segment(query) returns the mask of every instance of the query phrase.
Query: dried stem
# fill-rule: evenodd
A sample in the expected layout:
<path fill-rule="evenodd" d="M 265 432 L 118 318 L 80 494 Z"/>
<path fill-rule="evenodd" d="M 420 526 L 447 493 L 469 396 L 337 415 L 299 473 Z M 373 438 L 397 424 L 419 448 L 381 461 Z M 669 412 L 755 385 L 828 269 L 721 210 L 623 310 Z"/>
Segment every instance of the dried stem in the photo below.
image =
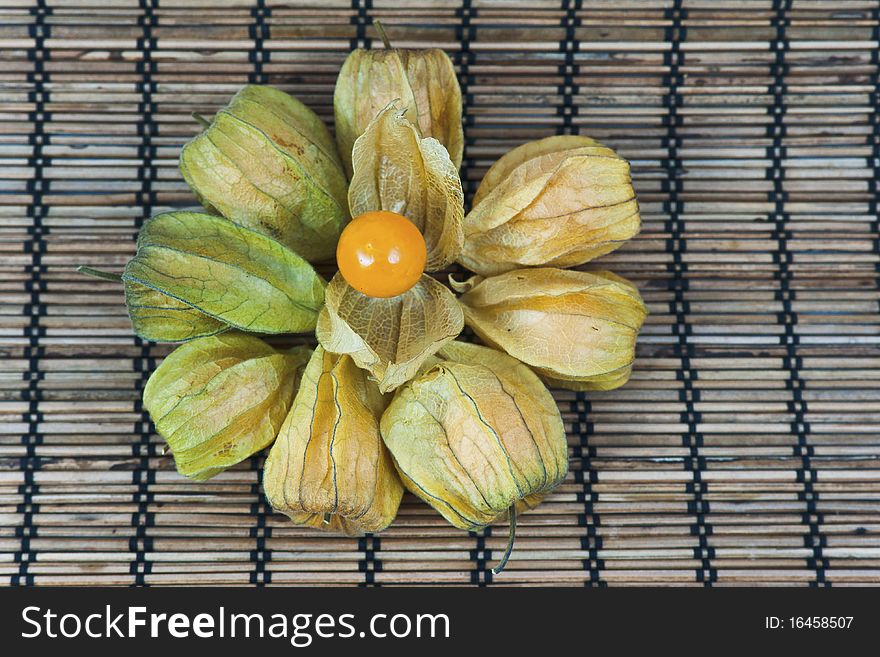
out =
<path fill-rule="evenodd" d="M 493 575 L 498 575 L 503 571 L 511 555 L 514 545 L 516 530 L 516 505 L 514 502 L 509 509 L 509 518 L 510 522 L 509 527 L 509 536 L 507 545 L 500 561 L 491 571 Z"/>
<path fill-rule="evenodd" d="M 78 266 L 75 270 L 79 273 L 96 278 L 106 280 L 117 282 L 121 282 L 122 278 L 119 274 L 104 271 L 85 266 Z"/>
<path fill-rule="evenodd" d="M 388 37 L 382 24 L 380 20 L 375 20 L 373 24 L 381 39 L 384 45 L 385 49 L 392 49 L 392 46 Z"/>
<path fill-rule="evenodd" d="M 210 122 L 197 112 L 192 112 L 190 116 L 204 128 L 206 129 L 210 127 Z"/>

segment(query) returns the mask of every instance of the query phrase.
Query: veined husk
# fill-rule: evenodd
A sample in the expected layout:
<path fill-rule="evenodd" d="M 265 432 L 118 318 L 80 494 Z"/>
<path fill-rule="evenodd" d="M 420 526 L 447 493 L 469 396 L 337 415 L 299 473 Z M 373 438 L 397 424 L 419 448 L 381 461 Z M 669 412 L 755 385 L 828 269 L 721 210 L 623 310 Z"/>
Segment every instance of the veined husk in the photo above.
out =
<path fill-rule="evenodd" d="M 409 121 L 418 127 L 422 136 L 436 138 L 449 153 L 456 170 L 461 166 L 464 142 L 461 119 L 462 113 L 461 92 L 452 62 L 444 51 L 438 49 L 418 50 L 392 48 L 381 50 L 358 49 L 351 52 L 340 70 L 335 89 L 334 102 L 336 137 L 338 148 L 348 175 L 352 175 L 352 148 L 356 140 L 365 130 L 374 117 L 390 103 L 399 99 Z"/>
<path fill-rule="evenodd" d="M 233 221 L 271 236 L 311 262 L 332 257 L 340 232 L 349 219 L 346 197 L 346 178 L 329 132 L 316 114 L 288 94 L 266 86 L 248 85 L 236 94 L 227 107 L 219 111 L 205 130 L 186 144 L 181 151 L 179 166 L 184 178 L 205 206 Z"/>
<path fill-rule="evenodd" d="M 631 180 L 629 163 L 610 149 L 589 138 L 576 136 L 556 136 L 524 144 L 510 151 L 496 162 L 486 175 L 475 196 L 473 208 L 464 221 L 465 245 L 459 263 L 482 275 L 492 275 L 527 266 L 569 267 L 579 265 L 614 250 L 639 232 L 640 224 L 639 210 Z"/>
<path fill-rule="evenodd" d="M 348 194 L 351 215 L 355 217 L 369 211 L 386 210 L 405 216 L 417 226 L 425 238 L 427 253 L 426 270 L 435 272 L 454 262 L 461 252 L 463 244 L 462 222 L 464 213 L 462 184 L 456 168 L 443 145 L 434 138 L 420 138 L 417 129 L 407 119 L 397 103 L 391 103 L 379 112 L 354 144 L 352 155 L 354 171 Z"/>
<path fill-rule="evenodd" d="M 220 332 L 230 326 L 246 331 L 271 334 L 307 332 L 314 329 L 324 298 L 324 281 L 304 259 L 278 242 L 265 235 L 211 214 L 177 211 L 157 215 L 144 224 L 139 235 L 137 253 L 124 268 L 123 279 L 133 327 L 139 336 L 152 340 L 177 341 Z"/>
<path fill-rule="evenodd" d="M 556 402 L 535 374 L 526 366 L 501 351 L 456 341 L 445 345 L 417 377 L 399 389 L 382 417 L 381 426 L 382 435 L 406 488 L 435 508 L 456 527 L 473 530 L 504 518 L 513 504 L 529 509 L 564 479 L 568 468 L 565 430 Z"/>
<path fill-rule="evenodd" d="M 459 299 L 464 311 L 466 322 L 482 340 L 532 367 L 548 385 L 576 390 L 608 390 L 624 384 L 629 378 L 635 356 L 636 338 L 648 312 L 636 287 L 624 279 L 606 271 L 586 272 L 546 268 L 516 270 L 488 278 L 477 277 L 453 286 L 463 294 Z"/>
<path fill-rule="evenodd" d="M 123 280 L 127 308 L 134 332 L 144 340 L 162 342 L 183 342 L 224 332 L 229 329 L 228 325 L 184 303 L 157 290 L 129 279 Z"/>
<path fill-rule="evenodd" d="M 404 490 L 379 433 L 379 419 L 388 401 L 349 356 L 331 354 L 318 346 L 306 367 L 298 393 L 265 464 L 264 485 L 267 498 L 275 510 L 285 514 L 298 524 L 354 535 L 382 530 L 394 520 Z"/>
<path fill-rule="evenodd" d="M 240 462 L 269 445 L 275 438 L 287 414 L 302 371 L 312 351 L 305 347 L 296 347 L 287 351 L 278 351 L 256 337 L 236 332 L 200 338 L 182 345 L 165 358 L 148 380 L 143 396 L 144 407 L 148 410 L 159 434 L 166 440 L 174 457 L 178 472 L 197 480 L 205 480 Z"/>
<path fill-rule="evenodd" d="M 357 365 L 370 373 L 383 393 L 393 390 L 414 376 L 424 361 L 444 345 L 459 335 L 464 325 L 463 313 L 453 294 L 443 285 L 425 274 L 413 288 L 403 294 L 392 298 L 375 298 L 364 295 L 353 288 L 337 273 L 328 285 L 325 294 L 325 305 L 319 317 L 316 333 L 318 340 L 327 351 L 340 354 L 349 354 Z"/>

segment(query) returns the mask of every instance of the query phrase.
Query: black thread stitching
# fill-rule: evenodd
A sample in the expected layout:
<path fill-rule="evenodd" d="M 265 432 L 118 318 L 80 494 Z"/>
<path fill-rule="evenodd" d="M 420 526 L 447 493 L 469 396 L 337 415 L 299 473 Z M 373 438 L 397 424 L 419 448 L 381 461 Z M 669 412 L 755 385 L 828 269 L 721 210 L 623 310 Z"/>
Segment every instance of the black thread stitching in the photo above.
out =
<path fill-rule="evenodd" d="M 675 351 L 682 363 L 676 377 L 683 384 L 678 396 L 686 408 L 680 419 L 688 428 L 682 435 L 682 445 L 689 451 L 684 460 L 684 468 L 691 473 L 692 479 L 686 486 L 686 491 L 694 497 L 688 503 L 688 513 L 696 518 L 690 528 L 691 534 L 698 538 L 698 547 L 694 549 L 694 557 L 700 564 L 695 573 L 697 581 L 710 588 L 717 580 L 717 572 L 711 561 L 715 553 L 708 541 L 712 528 L 706 517 L 709 512 L 709 504 L 705 497 L 707 486 L 702 477 L 706 467 L 705 459 L 700 453 L 704 438 L 699 431 L 700 417 L 694 408 L 700 393 L 693 387 L 698 375 L 690 363 L 695 351 L 689 339 L 693 332 L 688 319 L 690 308 L 685 293 L 689 289 L 687 276 L 688 268 L 683 256 L 687 252 L 686 226 L 681 217 L 683 206 L 679 196 L 682 191 L 680 174 L 682 166 L 679 150 L 682 145 L 677 129 L 680 124 L 678 109 L 683 103 L 678 89 L 685 83 L 681 70 L 684 60 L 681 44 L 686 38 L 686 30 L 682 22 L 686 17 L 681 0 L 676 0 L 666 16 L 672 21 L 666 37 L 671 46 L 664 59 L 669 70 L 667 103 L 667 138 L 668 160 L 666 164 L 668 177 L 666 188 L 669 196 L 667 229 L 670 235 L 666 250 L 672 255 L 671 269 L 674 298 L 671 311 L 677 319 L 672 331 L 676 337 Z"/>
<path fill-rule="evenodd" d="M 595 587 L 604 587 L 608 584 L 600 577 L 605 564 L 598 554 L 602 547 L 602 537 L 597 533 L 601 522 L 600 516 L 595 509 L 595 505 L 598 501 L 598 494 L 592 487 L 599 480 L 592 466 L 592 460 L 596 455 L 596 449 L 589 444 L 589 437 L 593 434 L 594 428 L 589 416 L 591 405 L 584 392 L 577 392 L 571 406 L 571 411 L 577 418 L 575 428 L 579 437 L 579 452 L 581 459 L 581 468 L 574 473 L 575 482 L 580 485 L 582 490 L 576 494 L 576 500 L 584 506 L 583 513 L 578 514 L 578 525 L 585 528 L 585 533 L 580 539 L 582 550 L 587 552 L 587 557 L 581 560 L 583 569 L 590 577 L 584 582 L 584 586 Z"/>
<path fill-rule="evenodd" d="M 271 9 L 266 6 L 265 0 L 257 0 L 256 5 L 251 11 L 253 21 L 249 26 L 249 35 L 255 46 L 249 53 L 249 59 L 253 65 L 253 69 L 249 74 L 249 83 L 254 84 L 267 84 L 267 76 L 264 70 L 264 65 L 270 61 L 271 53 L 265 49 L 264 43 L 270 38 L 270 28 L 267 20 L 271 15 Z"/>
<path fill-rule="evenodd" d="M 255 474 L 256 483 L 252 485 L 251 492 L 254 496 L 256 501 L 251 505 L 251 513 L 256 519 L 255 526 L 250 529 L 250 537 L 255 539 L 255 548 L 250 554 L 250 561 L 254 564 L 254 568 L 249 577 L 251 584 L 262 587 L 272 582 L 272 572 L 266 567 L 273 557 L 266 541 L 272 537 L 272 529 L 268 525 L 268 516 L 271 510 L 263 494 L 263 461 L 262 456 L 252 456 L 250 462 L 251 468 Z"/>
<path fill-rule="evenodd" d="M 808 443 L 809 426 L 805 419 L 807 404 L 802 395 L 804 382 L 800 375 L 800 360 L 797 350 L 799 341 L 795 329 L 798 319 L 791 305 L 797 294 L 791 287 L 792 272 L 790 268 L 792 257 L 787 244 L 792 232 L 788 229 L 789 216 L 786 210 L 787 195 L 784 188 L 785 170 L 782 160 L 786 155 L 782 141 L 786 135 L 785 122 L 786 108 L 785 104 L 786 84 L 785 53 L 789 46 L 786 31 L 789 22 L 788 13 L 791 8 L 791 0 L 774 0 L 772 24 L 776 32 L 773 45 L 774 59 L 772 66 L 773 84 L 770 90 L 773 97 L 772 120 L 769 128 L 772 141 L 770 156 L 772 165 L 767 174 L 773 185 L 769 195 L 773 208 L 770 219 L 773 223 L 772 237 L 779 244 L 774 260 L 778 268 L 775 274 L 779 281 L 779 298 L 783 311 L 777 315 L 777 321 L 784 331 L 779 341 L 785 347 L 784 367 L 788 373 L 786 388 L 792 392 L 788 408 L 794 419 L 790 426 L 792 434 L 797 437 L 797 445 L 794 449 L 794 456 L 802 459 L 796 474 L 798 482 L 803 484 L 804 490 L 797 496 L 807 505 L 802 519 L 808 530 L 804 540 L 805 547 L 812 549 L 812 556 L 807 559 L 807 566 L 816 571 L 816 580 L 811 586 L 829 585 L 824 574 L 829 564 L 823 553 L 825 539 L 821 532 L 816 506 L 819 494 L 812 488 L 817 476 L 811 462 L 812 450 Z"/>
<path fill-rule="evenodd" d="M 472 20 L 477 14 L 477 10 L 473 8 L 471 0 L 462 0 L 461 6 L 456 10 L 456 16 L 460 20 L 455 30 L 455 36 L 460 45 L 458 54 L 456 58 L 459 66 L 459 81 L 462 97 L 464 143 L 463 147 L 462 170 L 466 172 L 476 164 L 471 156 L 471 148 L 474 144 L 473 140 L 469 135 L 469 127 L 474 125 L 474 113 L 470 111 L 474 104 L 474 98 L 470 88 L 474 81 L 470 68 L 476 58 L 471 48 L 471 44 L 476 38 L 476 26 L 472 24 Z M 475 181 L 469 180 L 467 176 L 462 176 L 462 180 L 466 201 L 469 201 L 476 189 Z"/>
<path fill-rule="evenodd" d="M 358 549 L 364 552 L 364 558 L 359 560 L 358 565 L 359 572 L 364 573 L 364 581 L 358 585 L 361 587 L 377 587 L 382 585 L 376 582 L 375 574 L 382 571 L 382 562 L 378 555 L 381 548 L 381 539 L 373 534 L 367 534 L 358 540 Z"/>
<path fill-rule="evenodd" d="M 880 179 L 880 46 L 872 48 L 871 60 L 874 70 L 872 77 L 872 90 L 869 96 L 869 107 L 868 118 L 871 129 L 872 162 L 868 162 L 873 174 L 868 183 L 869 198 L 868 211 L 874 218 L 871 224 L 874 252 L 878 258 L 875 263 L 876 279 L 876 288 L 880 290 L 880 209 L 878 209 L 878 186 Z M 874 25 L 872 32 L 872 40 L 876 43 L 880 42 L 880 6 L 871 12 Z M 878 312 L 880 312 L 880 301 L 878 301 Z"/>
<path fill-rule="evenodd" d="M 134 554 L 129 570 L 134 579 L 133 586 L 147 586 L 146 576 L 152 572 L 153 565 L 146 555 L 154 549 L 147 530 L 154 524 L 154 514 L 149 510 L 154 496 L 149 485 L 155 482 L 155 472 L 152 468 L 150 458 L 154 455 L 151 439 L 154 429 L 148 413 L 142 404 L 141 397 L 147 381 L 155 366 L 150 343 L 135 336 L 135 346 L 140 349 L 140 355 L 132 361 L 134 369 L 139 375 L 134 384 L 139 396 L 135 402 L 135 411 L 141 416 L 133 431 L 140 436 L 138 442 L 132 445 L 132 454 L 138 460 L 131 476 L 134 486 L 133 501 L 138 507 L 130 519 L 135 532 L 128 549 Z M 141 162 L 138 173 L 141 186 L 137 196 L 137 202 L 142 208 L 142 214 L 134 219 L 136 231 L 133 239 L 137 240 L 137 231 L 150 216 L 157 202 L 154 184 L 157 178 L 156 147 L 153 142 L 157 132 L 155 117 L 157 110 L 153 95 L 157 91 L 154 76 L 156 72 L 156 63 L 152 56 L 157 47 L 154 30 L 157 25 L 156 9 L 158 0 L 140 0 L 141 15 L 139 21 L 142 32 L 137 45 L 142 57 L 137 70 L 141 78 L 140 86 L 141 98 L 137 111 L 143 116 L 137 130 L 141 140 L 139 151 Z"/>
<path fill-rule="evenodd" d="M 574 118 L 578 113 L 578 107 L 574 102 L 574 96 L 579 93 L 579 86 L 574 83 L 574 76 L 579 74 L 579 67 L 575 62 L 575 54 L 579 49 L 579 41 L 576 36 L 576 29 L 580 24 L 580 20 L 577 14 L 581 8 L 582 0 L 563 0 L 561 9 L 565 14 L 560 23 L 565 29 L 564 36 L 559 45 L 560 52 L 563 53 L 563 63 L 559 67 L 559 73 L 564 81 L 557 91 L 561 97 L 561 105 L 557 111 L 562 117 L 562 123 L 557 129 L 557 134 L 579 134 L 579 126 L 574 123 Z"/>
<path fill-rule="evenodd" d="M 352 50 L 359 48 L 371 49 L 373 39 L 367 36 L 366 29 L 368 25 L 372 25 L 372 18 L 368 15 L 373 6 L 372 0 L 352 0 L 351 8 L 357 12 L 351 17 L 350 22 L 356 26 L 355 36 L 349 40 L 349 49 Z"/>
<path fill-rule="evenodd" d="M 44 442 L 40 426 L 43 420 L 40 405 L 42 394 L 39 382 L 44 378 L 39 363 L 45 352 L 40 339 L 45 336 L 45 329 L 41 324 L 41 318 L 47 314 L 40 294 L 46 291 L 46 284 L 42 277 L 46 269 L 41 259 L 46 250 L 45 235 L 50 231 L 43 225 L 44 211 L 43 197 L 49 183 L 42 178 L 47 162 L 44 156 L 44 148 L 49 140 L 44 130 L 46 123 L 52 119 L 45 109 L 49 98 L 45 86 L 49 76 L 44 66 L 48 56 L 44 41 L 50 36 L 50 26 L 46 24 L 46 17 L 52 13 L 43 0 L 38 0 L 31 13 L 35 20 L 29 27 L 29 35 L 35 43 L 26 56 L 34 65 L 27 79 L 34 89 L 28 96 L 35 108 L 28 118 L 33 124 L 31 165 L 34 171 L 27 188 L 31 198 L 27 210 L 31 223 L 28 233 L 30 238 L 24 250 L 31 255 L 30 278 L 25 287 L 30 296 L 22 311 L 29 319 L 23 333 L 28 342 L 23 353 L 29 365 L 21 395 L 29 406 L 22 419 L 27 425 L 27 432 L 21 439 L 26 455 L 19 460 L 24 482 L 18 489 L 23 499 L 17 510 L 22 514 L 22 522 L 16 529 L 16 537 L 20 539 L 19 549 L 13 556 L 19 571 L 11 576 L 11 586 L 30 586 L 34 584 L 34 575 L 28 571 L 34 556 L 29 542 L 39 532 L 34 524 L 35 516 L 39 511 L 39 505 L 34 502 L 34 497 L 39 491 L 35 475 L 43 463 L 36 450 Z"/>

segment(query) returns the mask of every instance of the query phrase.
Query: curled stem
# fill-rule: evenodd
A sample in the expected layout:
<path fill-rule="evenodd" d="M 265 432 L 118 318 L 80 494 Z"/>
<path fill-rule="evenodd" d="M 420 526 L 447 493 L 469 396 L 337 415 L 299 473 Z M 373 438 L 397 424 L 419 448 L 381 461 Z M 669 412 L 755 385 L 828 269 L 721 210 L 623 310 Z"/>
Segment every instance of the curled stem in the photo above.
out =
<path fill-rule="evenodd" d="M 112 281 L 116 282 L 120 282 L 122 279 L 121 275 L 96 269 L 86 266 L 79 266 L 75 269 L 78 273 L 100 279 Z"/>
<path fill-rule="evenodd" d="M 210 127 L 210 122 L 197 112 L 192 112 L 190 116 L 204 128 L 206 129 Z"/>
<path fill-rule="evenodd" d="M 388 37 L 382 24 L 380 20 L 375 20 L 373 24 L 381 39 L 384 45 L 385 49 L 392 49 L 392 46 Z"/>
<path fill-rule="evenodd" d="M 515 503 L 511 505 L 509 512 L 509 518 L 510 522 L 509 527 L 509 536 L 507 545 L 500 561 L 491 571 L 493 575 L 498 575 L 503 571 L 511 555 L 514 545 L 516 530 L 516 505 Z"/>

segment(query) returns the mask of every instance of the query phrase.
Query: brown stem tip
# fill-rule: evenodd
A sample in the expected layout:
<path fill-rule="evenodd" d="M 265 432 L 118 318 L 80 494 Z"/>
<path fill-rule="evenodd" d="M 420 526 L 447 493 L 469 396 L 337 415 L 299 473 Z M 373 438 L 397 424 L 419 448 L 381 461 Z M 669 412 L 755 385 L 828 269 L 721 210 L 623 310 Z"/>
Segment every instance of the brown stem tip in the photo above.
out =
<path fill-rule="evenodd" d="M 509 512 L 509 518 L 510 522 L 509 527 L 509 536 L 507 545 L 500 561 L 491 571 L 493 575 L 498 575 L 503 571 L 511 555 L 514 545 L 516 530 L 516 505 L 515 503 L 511 505 Z"/>
<path fill-rule="evenodd" d="M 192 112 L 191 117 L 205 129 L 210 128 L 210 122 L 197 112 Z"/>
<path fill-rule="evenodd" d="M 392 49 L 392 46 L 383 26 L 380 20 L 375 20 L 374 23 L 375 28 L 379 35 L 384 45 L 385 49 Z"/>
<path fill-rule="evenodd" d="M 121 281 L 122 279 L 121 275 L 96 269 L 86 266 L 78 266 L 76 269 L 77 273 L 83 274 L 95 278 L 117 282 Z"/>

